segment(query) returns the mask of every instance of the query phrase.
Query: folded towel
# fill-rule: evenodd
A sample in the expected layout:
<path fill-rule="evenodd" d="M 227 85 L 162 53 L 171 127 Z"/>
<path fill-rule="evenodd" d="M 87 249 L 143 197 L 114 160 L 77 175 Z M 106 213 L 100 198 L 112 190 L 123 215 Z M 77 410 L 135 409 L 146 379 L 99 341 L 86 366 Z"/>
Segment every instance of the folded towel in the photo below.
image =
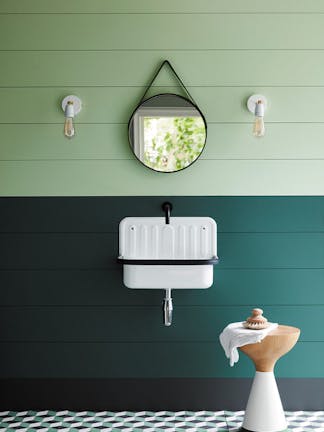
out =
<path fill-rule="evenodd" d="M 222 332 L 219 337 L 222 346 L 225 352 L 226 357 L 230 359 L 230 366 L 233 366 L 239 359 L 239 354 L 237 348 L 245 345 L 259 342 L 267 336 L 271 331 L 275 329 L 278 325 L 277 323 L 269 323 L 269 326 L 267 328 L 259 330 L 247 329 L 244 327 L 242 322 L 236 322 L 228 325 Z"/>

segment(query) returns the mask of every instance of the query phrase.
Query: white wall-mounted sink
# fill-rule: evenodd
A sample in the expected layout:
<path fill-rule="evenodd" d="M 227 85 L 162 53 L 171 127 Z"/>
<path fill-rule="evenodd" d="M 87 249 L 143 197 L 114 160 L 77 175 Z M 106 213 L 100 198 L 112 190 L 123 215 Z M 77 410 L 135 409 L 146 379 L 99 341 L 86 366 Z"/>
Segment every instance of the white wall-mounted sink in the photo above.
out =
<path fill-rule="evenodd" d="M 119 261 L 124 264 L 124 284 L 130 288 L 137 288 L 162 289 L 169 288 L 183 289 L 208 288 L 213 284 L 213 265 L 217 260 L 217 229 L 216 222 L 208 217 L 172 217 L 169 224 L 165 224 L 165 218 L 153 217 L 127 217 L 121 221 L 119 228 Z"/>
<path fill-rule="evenodd" d="M 119 223 L 119 254 L 118 261 L 123 264 L 123 282 L 128 288 L 139 289 L 166 289 L 166 295 L 164 301 L 164 322 L 167 326 L 171 325 L 172 317 L 172 307 L 171 289 L 202 289 L 209 288 L 213 283 L 213 266 L 218 262 L 217 253 L 217 226 L 215 221 L 208 217 L 170 217 L 170 207 L 165 217 L 126 217 Z"/>

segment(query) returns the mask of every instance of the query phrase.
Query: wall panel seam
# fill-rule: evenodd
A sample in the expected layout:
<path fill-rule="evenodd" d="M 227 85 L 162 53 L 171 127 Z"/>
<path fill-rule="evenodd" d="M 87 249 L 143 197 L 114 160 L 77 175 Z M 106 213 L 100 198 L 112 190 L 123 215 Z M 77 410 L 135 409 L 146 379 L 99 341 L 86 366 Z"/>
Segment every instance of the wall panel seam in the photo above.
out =
<path fill-rule="evenodd" d="M 133 344 L 131 345 L 142 344 L 164 345 L 173 344 L 189 344 L 187 345 L 196 344 L 204 344 L 208 345 L 212 344 L 220 348 L 220 346 L 216 336 L 214 341 L 210 341 L 194 340 L 190 341 L 178 340 L 170 340 L 160 341 L 152 340 L 148 341 L 142 340 L 130 340 L 118 341 L 114 340 L 110 341 L 94 341 L 96 340 L 82 341 L 72 340 L 66 341 L 62 340 L 52 341 L 46 341 L 48 340 L 41 341 L 25 340 L 19 341 L 15 340 L 1 341 L 0 339 L 0 345 L 11 344 L 23 345 L 24 344 L 44 345 L 45 344 L 77 344 L 81 345 L 85 344 L 104 345 L 110 345 L 114 344 L 121 345 L 126 345 Z M 307 344 L 311 343 L 318 344 L 324 344 L 324 340 L 312 341 L 300 340 L 297 344 Z"/>
<path fill-rule="evenodd" d="M 92 157 L 74 158 L 67 157 L 65 158 L 52 158 L 32 159 L 28 158 L 22 159 L 13 158 L 9 159 L 0 159 L 0 162 L 36 162 L 68 162 L 91 161 L 112 161 L 132 161 L 135 159 L 131 157 L 129 158 L 90 158 Z M 264 161 L 292 161 L 290 162 L 299 161 L 323 161 L 324 158 L 268 158 L 264 157 L 256 158 L 245 158 L 247 157 L 237 158 L 204 158 L 203 155 L 200 161 Z"/>
<path fill-rule="evenodd" d="M 131 15 L 129 16 L 138 15 L 204 15 L 253 15 L 282 15 L 286 16 L 303 15 L 323 15 L 324 13 L 323 11 L 313 12 L 315 11 L 303 11 L 299 12 L 295 11 L 278 12 L 264 11 L 234 12 L 230 11 L 214 12 L 203 11 L 187 12 L 180 11 L 176 12 L 161 12 L 163 11 L 155 12 L 143 12 L 133 11 L 131 12 L 0 12 L 0 16 L 28 15 L 46 15 L 50 16 L 57 15 L 57 16 L 64 15 L 95 15 L 99 16 L 106 15 Z"/>
<path fill-rule="evenodd" d="M 317 124 L 324 124 L 324 121 L 267 121 L 267 125 L 276 124 L 276 125 L 295 124 L 304 124 L 308 125 Z M 0 122 L 0 125 L 61 125 L 62 127 L 62 122 Z M 253 123 L 247 120 L 248 121 L 235 121 L 237 122 L 231 121 L 207 121 L 207 125 L 213 124 L 218 125 L 248 125 Z M 127 126 L 128 123 L 124 122 L 77 122 L 76 120 L 75 124 L 78 125 L 123 125 Z"/>
<path fill-rule="evenodd" d="M 177 49 L 175 48 L 166 47 L 162 48 L 155 48 L 157 49 L 149 48 L 138 48 L 130 49 L 132 48 L 100 49 L 96 48 L 88 49 L 65 49 L 67 50 L 59 49 L 21 49 L 23 48 L 15 49 L 0 49 L 0 53 L 3 52 L 60 52 L 87 52 L 91 53 L 96 52 L 130 52 L 128 51 L 137 52 L 150 52 L 154 53 L 159 52 L 191 52 L 226 51 L 239 51 L 243 52 L 248 51 L 254 52 L 258 51 L 265 52 L 273 51 L 284 52 L 290 51 L 293 52 L 297 51 L 314 52 L 323 52 L 324 48 L 280 48 L 250 48 L 252 47 L 244 48 L 189 48 L 187 49 L 183 47 Z"/>

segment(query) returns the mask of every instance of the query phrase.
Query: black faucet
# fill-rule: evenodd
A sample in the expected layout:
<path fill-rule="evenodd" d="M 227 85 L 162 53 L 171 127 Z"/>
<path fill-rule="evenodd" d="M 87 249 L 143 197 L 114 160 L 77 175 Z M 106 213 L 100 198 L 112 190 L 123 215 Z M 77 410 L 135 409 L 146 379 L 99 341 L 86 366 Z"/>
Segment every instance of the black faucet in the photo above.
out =
<path fill-rule="evenodd" d="M 170 202 L 166 202 L 162 204 L 162 208 L 165 213 L 165 216 L 166 224 L 170 224 L 170 217 L 172 209 L 172 204 Z"/>

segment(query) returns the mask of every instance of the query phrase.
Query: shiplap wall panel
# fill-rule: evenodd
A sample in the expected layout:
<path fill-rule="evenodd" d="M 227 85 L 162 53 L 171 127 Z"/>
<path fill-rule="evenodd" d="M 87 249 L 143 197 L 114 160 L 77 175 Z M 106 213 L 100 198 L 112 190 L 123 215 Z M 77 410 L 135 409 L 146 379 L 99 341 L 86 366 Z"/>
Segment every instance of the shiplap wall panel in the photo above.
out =
<path fill-rule="evenodd" d="M 62 132 L 64 117 L 60 104 L 62 98 L 68 92 L 73 92 L 82 98 L 84 105 L 83 109 L 76 119 L 76 123 L 127 123 L 132 113 L 144 92 L 145 87 L 107 87 L 101 88 L 94 87 L 88 88 L 69 87 L 68 89 L 46 88 L 0 88 L 0 98 L 8 102 L 0 107 L 1 123 L 58 123 L 58 131 Z M 324 87 L 310 87 L 287 88 L 273 87 L 266 90 L 270 105 L 265 121 L 283 123 L 283 130 L 286 122 L 303 123 L 323 123 L 323 117 L 321 109 L 324 96 Z M 207 123 L 253 123 L 253 116 L 245 109 L 247 98 L 254 92 L 259 92 L 264 89 L 257 87 L 202 87 L 192 88 L 188 87 L 206 117 Z M 176 87 L 168 87 L 163 90 L 176 91 Z M 307 100 L 308 106 L 303 105 L 302 101 Z M 77 138 L 74 138 L 73 145 L 77 145 Z M 127 142 L 123 141 L 119 144 L 127 146 Z M 262 138 L 257 141 L 262 145 Z M 158 91 L 162 89 L 158 87 Z"/>
<path fill-rule="evenodd" d="M 41 160 L 133 160 L 133 154 L 128 143 L 128 132 L 126 124 L 78 124 L 76 125 L 77 141 L 67 145 L 66 140 L 62 133 L 61 127 L 56 124 L 0 124 L 0 134 L 3 138 L 0 142 L 1 161 L 24 160 L 36 161 Z M 324 159 L 324 146 L 320 137 L 324 135 L 324 123 L 315 123 L 303 124 L 289 123 L 283 127 L 282 123 L 267 123 L 267 133 L 261 142 L 251 136 L 252 124 L 208 124 L 208 144 L 201 156 L 202 160 L 243 159 L 251 160 L 274 159 L 304 160 L 309 159 Z M 96 139 L 92 140 L 95 133 Z M 34 139 L 36 134 L 39 139 Z"/>
<path fill-rule="evenodd" d="M 135 5 L 134 0 L 108 0 L 92 0 L 90 5 L 88 0 L 70 0 L 68 3 L 64 0 L 58 0 L 54 3 L 41 0 L 30 0 L 28 3 L 21 1 L 2 0 L 0 6 L 0 13 L 110 13 L 197 13 L 201 12 L 208 13 L 281 13 L 324 13 L 323 1 L 319 0 L 310 0 L 306 2 L 303 0 L 274 0 L 270 2 L 263 0 L 245 0 L 243 4 L 241 0 L 233 0 L 229 1 L 219 0 L 201 0 L 198 5 L 197 0 L 166 0 L 162 3 L 153 2 L 150 0 L 137 0 Z"/>
<path fill-rule="evenodd" d="M 159 195 L 198 195 L 202 193 L 206 195 L 263 195 L 309 195 L 322 195 L 324 185 L 324 160 L 199 160 L 189 169 L 174 174 L 156 173 L 142 166 L 139 162 L 131 160 L 76 160 L 50 161 L 0 161 L 0 190 L 2 195 L 19 196 L 46 196 L 50 195 L 77 196 L 137 195 L 141 193 Z"/>
<path fill-rule="evenodd" d="M 109 269 L 101 270 L 23 270 L 6 270 L 0 272 L 0 293 L 2 306 L 38 306 L 42 308 L 48 306 L 64 307 L 69 306 L 134 306 L 150 306 L 155 307 L 161 305 L 161 290 L 146 290 L 141 296 L 137 290 L 127 289 L 122 282 L 121 269 L 113 270 Z M 233 305 L 235 296 L 235 304 L 248 313 L 249 305 L 286 305 L 292 308 L 296 305 L 320 306 L 324 304 L 324 268 L 308 269 L 303 268 L 297 269 L 286 268 L 278 269 L 271 268 L 265 269 L 224 269 L 217 267 L 214 276 L 214 284 L 212 289 L 204 290 L 177 290 L 172 293 L 175 306 L 222 306 Z M 319 310 L 316 306 L 313 311 L 316 315 Z"/>
<path fill-rule="evenodd" d="M 135 4 L 133 0 L 108 0 L 92 0 L 90 5 L 88 0 L 70 0 L 68 3 L 64 0 L 58 0 L 54 3 L 41 0 L 30 0 L 28 3 L 21 1 L 2 0 L 0 6 L 0 13 L 110 13 L 203 13 L 274 13 L 317 13 L 324 13 L 324 8 L 322 0 L 310 0 L 306 2 L 303 0 L 274 0 L 270 2 L 263 0 L 245 0 L 243 4 L 241 0 L 233 0 L 229 1 L 219 0 L 201 0 L 198 5 L 197 0 L 166 0 L 162 3 L 153 2 L 150 0 L 137 0 Z"/>
<path fill-rule="evenodd" d="M 96 50 L 80 51 L 0 51 L 0 61 L 1 67 L 0 86 L 62 87 L 89 86 L 99 87 L 106 86 L 142 86 L 148 83 L 154 72 L 162 60 L 169 59 L 188 87 L 217 86 L 255 86 L 268 87 L 279 86 L 283 87 L 300 86 L 323 86 L 323 76 L 324 52 L 320 50 L 307 50 L 303 49 L 291 50 L 270 50 L 262 49 L 256 50 L 210 50 L 206 49 L 196 50 L 157 50 L 153 48 L 149 50 L 116 50 L 100 51 Z M 167 69 L 161 71 L 154 85 L 169 85 L 172 77 Z"/>
<path fill-rule="evenodd" d="M 76 119 L 76 123 L 122 123 L 127 125 L 128 121 L 144 92 L 145 87 L 88 87 L 84 88 L 70 87 L 66 89 L 48 88 L 0 88 L 0 98 L 8 103 L 0 105 L 0 123 L 58 123 L 58 132 L 62 132 L 64 117 L 60 104 L 62 99 L 68 92 L 72 92 L 82 98 L 84 105 L 83 109 Z M 323 123 L 322 104 L 324 97 L 324 87 L 307 87 L 289 88 L 273 87 L 267 89 L 266 93 L 270 104 L 265 121 L 270 122 L 283 123 L 283 130 L 286 123 Z M 245 108 L 248 97 L 254 92 L 260 92 L 264 90 L 260 87 L 200 87 L 188 88 L 206 117 L 207 123 L 247 123 L 252 124 L 254 118 Z M 163 90 L 176 91 L 176 87 L 168 87 Z M 77 145 L 78 140 L 76 136 L 71 143 Z M 127 147 L 128 141 L 123 141 L 119 144 Z M 307 101 L 307 107 L 300 101 Z M 263 139 L 256 141 L 262 145 Z M 207 145 L 210 144 L 207 136 Z M 94 132 L 93 139 L 97 136 Z M 162 89 L 158 86 L 157 91 Z M 39 139 L 36 134 L 35 139 Z M 305 145 L 309 145 L 308 141 Z"/>
<path fill-rule="evenodd" d="M 197 341 L 215 343 L 215 348 L 222 350 L 217 342 L 218 336 L 224 327 L 224 322 L 233 322 L 241 316 L 243 321 L 254 307 L 254 303 L 244 306 L 181 306 L 174 299 L 174 317 L 173 324 L 167 332 L 162 323 L 161 304 L 142 306 L 81 306 L 75 305 L 68 307 L 57 306 L 47 307 L 13 307 L 2 310 L 0 316 L 1 333 L 0 338 L 0 343 L 5 342 L 19 343 L 24 342 L 72 342 L 127 343 L 132 339 L 138 342 L 193 342 Z M 267 314 L 273 322 L 280 321 L 284 315 L 286 322 L 296 326 L 303 322 L 303 327 L 299 342 L 324 342 L 324 338 L 322 330 L 324 326 L 324 306 L 279 306 L 267 305 Z M 160 291 L 160 302 L 164 293 Z M 118 323 L 118 326 L 112 326 L 111 323 Z"/>
<path fill-rule="evenodd" d="M 228 378 L 252 376 L 254 371 L 252 363 L 245 355 L 241 355 L 239 363 L 231 369 L 223 351 L 216 346 L 216 342 L 189 342 L 143 343 L 130 341 L 126 343 L 63 343 L 22 343 L 18 344 L 6 343 L 0 344 L 6 355 L 0 358 L 0 378 L 74 378 L 156 378 L 221 377 Z M 301 365 L 303 365 L 303 378 L 318 377 L 324 377 L 323 368 L 323 360 L 317 353 L 324 351 L 324 343 L 318 342 L 299 342 L 290 353 L 281 358 L 276 367 L 276 377 L 300 377 Z M 309 368 L 309 358 L 313 359 L 312 364 Z"/>
<path fill-rule="evenodd" d="M 173 14 L 140 14 L 136 13 L 124 14 L 14 14 L 0 15 L 0 50 L 110 50 L 139 49 L 247 49 L 322 49 L 324 41 L 323 24 L 324 26 L 324 14 L 277 14 L 273 15 L 259 14 L 187 14 L 183 13 Z"/>
<path fill-rule="evenodd" d="M 199 195 L 193 197 L 175 196 L 164 196 L 142 197 L 138 196 L 118 197 L 79 197 L 75 198 L 67 197 L 38 197 L 31 199 L 27 197 L 15 198 L 9 197 L 0 199 L 0 232 L 4 234 L 63 233 L 113 233 L 117 234 L 120 221 L 126 216 L 148 216 L 161 217 L 161 204 L 171 198 L 173 203 L 172 216 L 208 216 L 214 218 L 217 222 L 218 233 L 323 233 L 324 229 L 324 200 L 320 197 L 212 197 Z M 36 218 L 34 205 L 37 209 Z"/>

